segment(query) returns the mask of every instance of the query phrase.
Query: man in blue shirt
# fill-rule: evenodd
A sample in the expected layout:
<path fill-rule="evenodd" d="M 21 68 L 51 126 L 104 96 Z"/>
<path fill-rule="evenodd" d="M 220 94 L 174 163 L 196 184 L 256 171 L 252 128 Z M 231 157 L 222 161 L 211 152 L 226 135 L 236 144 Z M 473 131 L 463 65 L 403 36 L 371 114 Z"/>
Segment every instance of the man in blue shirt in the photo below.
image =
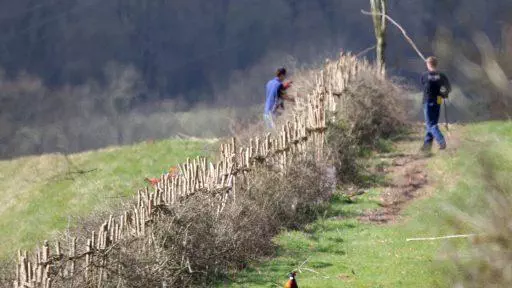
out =
<path fill-rule="evenodd" d="M 432 147 L 434 138 L 442 150 L 446 148 L 446 142 L 443 135 L 439 129 L 438 124 L 440 113 L 440 107 L 443 102 L 443 99 L 447 98 L 449 93 L 451 92 L 451 85 L 446 75 L 437 71 L 438 62 L 436 57 L 430 57 L 426 60 L 427 70 L 421 77 L 421 83 L 423 87 L 423 101 L 426 129 L 426 133 L 422 150 L 425 151 L 429 151 Z"/>
<path fill-rule="evenodd" d="M 266 124 L 267 128 L 274 129 L 274 119 L 278 114 L 278 110 L 280 107 L 283 108 L 283 100 L 293 101 L 293 99 L 285 94 L 285 90 L 291 85 L 288 83 L 283 84 L 287 72 L 285 68 L 279 68 L 276 72 L 276 77 L 266 83 L 266 98 L 264 112 L 264 120 Z"/>

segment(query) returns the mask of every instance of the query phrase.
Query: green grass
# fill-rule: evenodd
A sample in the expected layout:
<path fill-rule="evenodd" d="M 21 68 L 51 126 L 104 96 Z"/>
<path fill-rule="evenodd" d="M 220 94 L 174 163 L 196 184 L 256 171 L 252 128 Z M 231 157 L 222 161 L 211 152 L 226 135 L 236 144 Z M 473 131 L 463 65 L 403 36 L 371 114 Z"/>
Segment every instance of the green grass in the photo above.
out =
<path fill-rule="evenodd" d="M 68 225 L 69 218 L 72 225 L 74 217 L 85 216 L 95 210 L 99 210 L 133 195 L 137 189 L 145 186 L 144 177 L 158 177 L 169 168 L 189 157 L 208 155 L 213 141 L 185 140 L 166 140 L 152 143 L 145 143 L 124 147 L 116 147 L 76 154 L 68 156 L 74 166 L 83 171 L 93 170 L 82 174 L 72 172 L 77 170 L 68 164 L 64 156 L 59 154 L 25 157 L 9 161 L 0 161 L 0 243 L 0 258 L 14 256 L 14 250 L 21 248 L 31 248 L 38 242 L 52 237 L 55 232 L 64 230 Z"/>
<path fill-rule="evenodd" d="M 451 262 L 443 256 L 451 249 L 464 249 L 468 244 L 466 239 L 458 239 L 435 241 L 406 241 L 407 238 L 422 237 L 433 237 L 456 233 L 471 232 L 468 228 L 455 225 L 446 209 L 450 205 L 472 212 L 483 211 L 485 207 L 482 200 L 485 190 L 481 180 L 481 169 L 478 162 L 478 153 L 486 153 L 498 167 L 502 181 L 512 181 L 508 175 L 512 167 L 512 122 L 491 122 L 457 128 L 456 135 L 460 135 L 460 147 L 454 152 L 445 151 L 432 157 L 428 165 L 430 186 L 425 188 L 431 196 L 414 202 L 403 213 L 405 221 L 390 225 L 365 224 L 358 221 L 356 216 L 366 209 L 377 209 L 379 192 L 381 188 L 377 187 L 352 203 L 348 202 L 340 196 L 334 198 L 327 213 L 301 231 L 284 231 L 274 238 L 277 248 L 277 257 L 250 264 L 248 269 L 228 277 L 219 287 L 281 287 L 286 280 L 286 274 L 304 264 L 297 276 L 299 287 L 449 287 L 448 272 L 454 272 Z M 405 143 L 403 147 L 418 146 Z"/>
<path fill-rule="evenodd" d="M 366 195 L 349 204 L 340 197 L 335 197 L 327 214 L 321 219 L 310 225 L 303 231 L 285 231 L 275 238 L 275 242 L 278 246 L 278 257 L 253 266 L 220 286 L 239 287 L 273 287 L 284 284 L 287 273 L 298 268 L 305 260 L 297 279 L 301 287 L 434 287 L 435 278 L 440 278 L 441 275 L 432 274 L 433 258 L 438 247 L 437 243 L 427 242 L 408 242 L 404 240 L 412 235 L 405 225 L 387 226 L 379 226 L 372 224 L 363 224 L 354 218 L 365 210 L 378 208 L 378 190 L 371 190 Z"/>
<path fill-rule="evenodd" d="M 511 183 L 510 172 L 512 168 L 512 122 L 489 122 L 480 124 L 470 125 L 460 128 L 461 138 L 460 147 L 455 154 L 442 157 L 433 157 L 429 164 L 430 177 L 433 183 L 431 189 L 435 189 L 435 195 L 429 199 L 414 204 L 411 209 L 418 209 L 422 207 L 430 207 L 410 222 L 425 233 L 440 234 L 452 232 L 455 228 L 458 232 L 471 232 L 462 227 L 454 227 L 450 217 L 446 217 L 447 206 L 452 206 L 473 214 L 485 212 L 486 207 L 484 199 L 487 187 L 482 179 L 483 170 L 480 164 L 480 156 L 487 157 L 496 169 L 499 181 Z M 435 220 L 442 221 L 439 225 L 430 225 Z"/>

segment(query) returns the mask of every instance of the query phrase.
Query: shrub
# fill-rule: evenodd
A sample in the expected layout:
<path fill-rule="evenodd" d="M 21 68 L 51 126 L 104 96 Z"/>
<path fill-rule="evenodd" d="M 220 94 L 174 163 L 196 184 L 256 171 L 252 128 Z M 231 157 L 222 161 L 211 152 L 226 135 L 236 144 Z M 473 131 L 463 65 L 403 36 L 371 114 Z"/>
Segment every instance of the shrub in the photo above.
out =
<path fill-rule="evenodd" d="M 357 159 L 362 150 L 381 148 L 382 140 L 400 133 L 407 128 L 406 106 L 413 103 L 405 100 L 405 89 L 387 79 L 382 79 L 374 74 L 362 72 L 347 88 L 340 101 L 340 109 L 328 119 L 336 119 L 328 123 L 326 138 L 326 143 L 329 151 L 329 155 L 336 170 L 337 179 L 340 184 L 354 183 L 359 181 L 362 167 Z"/>
<path fill-rule="evenodd" d="M 336 172 L 337 183 L 344 184 L 356 182 L 361 168 L 357 160 L 359 150 L 358 141 L 351 132 L 344 120 L 339 120 L 335 122 L 329 122 L 326 137 L 326 144 L 330 159 L 332 162 Z"/>
<path fill-rule="evenodd" d="M 269 213 L 268 218 L 277 221 L 276 226 L 280 226 L 290 228 L 295 228 L 315 217 L 319 210 L 322 210 L 323 206 L 330 197 L 336 180 L 329 175 L 328 167 L 324 164 L 320 164 L 314 160 L 313 156 L 306 157 L 308 158 L 297 161 L 283 174 L 271 169 L 262 169 L 258 171 L 249 184 L 247 189 L 247 193 L 244 197 L 249 201 L 258 207 L 262 211 Z"/>
<path fill-rule="evenodd" d="M 392 82 L 388 79 L 383 79 L 372 73 L 367 73 L 361 72 L 347 88 L 343 97 L 339 117 L 345 124 L 348 130 L 348 134 L 352 136 L 358 145 L 367 146 L 374 146 L 377 142 L 379 138 L 385 138 L 401 132 L 407 126 L 405 110 L 410 103 L 406 101 L 405 92 L 402 88 Z"/>
<path fill-rule="evenodd" d="M 12 262 L 14 261 L 4 259 L 0 261 L 0 288 L 8 288 L 12 287 L 15 277 L 13 267 L 15 267 L 15 263 Z"/>

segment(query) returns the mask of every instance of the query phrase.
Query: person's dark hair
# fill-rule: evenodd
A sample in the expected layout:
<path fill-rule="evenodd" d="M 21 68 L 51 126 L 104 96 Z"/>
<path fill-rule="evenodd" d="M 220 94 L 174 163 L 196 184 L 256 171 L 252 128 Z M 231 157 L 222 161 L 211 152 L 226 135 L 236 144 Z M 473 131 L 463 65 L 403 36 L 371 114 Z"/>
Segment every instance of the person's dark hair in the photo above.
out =
<path fill-rule="evenodd" d="M 283 76 L 285 76 L 287 72 L 285 68 L 283 67 L 279 68 L 278 68 L 276 72 L 276 76 L 278 77 Z"/>

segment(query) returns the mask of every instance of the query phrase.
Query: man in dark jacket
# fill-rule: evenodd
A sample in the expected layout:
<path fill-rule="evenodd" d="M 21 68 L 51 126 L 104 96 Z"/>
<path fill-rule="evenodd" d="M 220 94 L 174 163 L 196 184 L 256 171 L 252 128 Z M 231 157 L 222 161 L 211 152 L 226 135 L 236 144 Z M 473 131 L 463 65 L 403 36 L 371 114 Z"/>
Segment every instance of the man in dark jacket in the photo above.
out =
<path fill-rule="evenodd" d="M 446 141 L 438 126 L 441 105 L 444 99 L 446 99 L 451 91 L 451 85 L 446 75 L 437 71 L 438 62 L 436 57 L 429 57 L 426 61 L 428 71 L 423 74 L 421 78 L 421 83 L 423 87 L 423 104 L 426 127 L 426 133 L 422 150 L 429 151 L 432 147 L 434 138 L 439 145 L 441 150 L 446 149 Z"/>

